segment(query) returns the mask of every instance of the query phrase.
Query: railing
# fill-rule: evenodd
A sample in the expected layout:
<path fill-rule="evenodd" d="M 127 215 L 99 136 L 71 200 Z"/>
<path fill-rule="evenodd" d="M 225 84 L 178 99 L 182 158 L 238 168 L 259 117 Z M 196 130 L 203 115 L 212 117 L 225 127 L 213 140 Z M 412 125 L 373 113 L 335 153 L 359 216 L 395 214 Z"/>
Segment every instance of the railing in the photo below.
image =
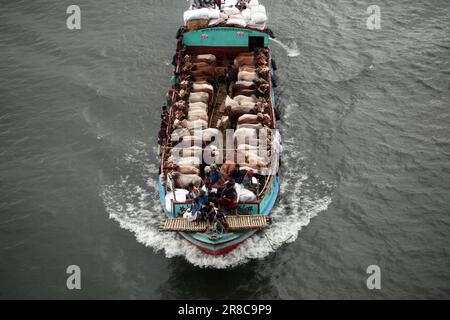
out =
<path fill-rule="evenodd" d="M 173 122 L 174 116 L 174 109 L 173 111 L 171 107 L 170 109 L 168 123 L 167 127 L 166 128 L 166 140 L 164 144 L 164 146 L 161 146 L 163 150 L 162 151 L 161 157 L 160 168 L 161 176 L 165 177 L 165 171 L 164 165 L 166 157 L 167 146 L 171 132 L 171 127 Z M 180 49 L 177 54 L 177 64 L 175 69 L 175 73 L 177 76 L 180 72 L 182 63 L 182 54 Z M 171 100 L 171 101 L 172 106 L 176 101 L 176 94 L 175 89 L 172 93 Z M 182 39 L 178 41 L 182 41 Z"/>
<path fill-rule="evenodd" d="M 275 101 L 273 99 L 273 92 L 272 77 L 271 73 L 272 69 L 271 62 L 271 51 L 269 46 L 268 48 L 269 52 L 268 57 L 268 63 L 269 71 L 268 75 L 269 89 L 270 94 L 269 99 L 269 104 L 271 108 L 271 129 L 276 129 Z M 172 132 L 171 127 L 173 122 L 174 116 L 174 110 L 170 108 L 168 124 L 166 130 L 166 141 L 162 149 L 161 163 L 160 164 L 161 175 L 165 177 L 165 167 L 164 165 L 167 154 L 167 150 L 173 147 L 168 147 L 169 138 Z M 258 207 L 264 197 L 261 198 L 261 195 L 265 195 L 269 191 L 271 186 L 273 183 L 274 175 L 270 174 L 261 192 L 257 195 L 260 200 L 257 201 Z M 180 71 L 182 63 L 182 56 L 181 51 L 178 51 L 177 58 L 177 65 L 175 71 L 178 75 Z M 172 105 L 176 102 L 176 94 L 173 90 L 171 99 Z M 223 151 L 228 151 L 228 149 L 219 149 Z M 273 165 L 272 163 L 271 174 L 273 170 Z M 215 98 L 217 99 L 218 91 Z"/>

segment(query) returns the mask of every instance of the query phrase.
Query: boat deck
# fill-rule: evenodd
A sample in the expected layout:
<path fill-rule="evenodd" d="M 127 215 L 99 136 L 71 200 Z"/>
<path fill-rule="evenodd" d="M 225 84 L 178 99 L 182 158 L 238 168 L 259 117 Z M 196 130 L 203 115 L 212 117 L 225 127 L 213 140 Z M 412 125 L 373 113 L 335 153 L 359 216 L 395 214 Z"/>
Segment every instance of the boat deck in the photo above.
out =
<path fill-rule="evenodd" d="M 269 227 L 270 223 L 270 219 L 266 216 L 256 215 L 239 215 L 237 216 L 227 216 L 226 218 L 229 225 L 229 231 L 239 231 L 248 230 L 263 229 Z M 160 229 L 163 231 L 192 232 L 205 232 L 211 229 L 213 227 L 207 222 L 198 222 L 200 223 L 191 222 L 186 219 L 180 218 L 175 219 L 167 219 L 162 222 Z"/>
<path fill-rule="evenodd" d="M 220 119 L 225 115 L 225 103 L 227 94 L 226 91 L 226 85 L 222 82 L 218 82 L 218 88 L 216 96 L 216 102 L 213 108 L 210 119 L 209 124 L 209 128 L 216 128 Z"/>

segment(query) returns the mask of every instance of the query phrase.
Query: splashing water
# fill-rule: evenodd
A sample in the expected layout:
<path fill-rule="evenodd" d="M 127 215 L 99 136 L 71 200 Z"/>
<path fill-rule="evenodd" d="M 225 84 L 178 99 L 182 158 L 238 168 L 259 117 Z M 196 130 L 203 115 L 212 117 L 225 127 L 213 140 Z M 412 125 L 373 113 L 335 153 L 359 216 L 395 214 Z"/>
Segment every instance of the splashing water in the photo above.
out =
<path fill-rule="evenodd" d="M 277 39 L 273 38 L 270 38 L 270 40 L 280 45 L 287 53 L 289 57 L 296 57 L 300 55 L 300 52 L 296 43 L 294 42 L 293 41 L 292 47 L 290 47 Z"/>
<path fill-rule="evenodd" d="M 134 233 L 138 242 L 157 251 L 164 250 L 167 257 L 183 256 L 192 264 L 201 267 L 210 267 L 222 269 L 239 265 L 247 262 L 251 259 L 260 259 L 266 257 L 284 244 L 294 242 L 303 226 L 308 225 L 310 220 L 320 212 L 326 210 L 331 201 L 330 195 L 332 187 L 309 177 L 299 165 L 300 154 L 292 143 L 286 142 L 282 169 L 287 168 L 286 172 L 282 172 L 279 196 L 280 200 L 271 212 L 274 223 L 271 228 L 256 234 L 227 255 L 223 256 L 216 256 L 206 255 L 175 233 L 159 232 L 159 225 L 164 216 L 160 204 L 156 178 L 158 170 L 158 165 L 150 163 L 151 157 L 157 158 L 157 151 L 155 147 L 151 154 L 147 153 L 148 147 L 143 143 L 139 141 L 130 153 L 124 156 L 123 167 L 119 168 L 122 174 L 116 183 L 104 186 L 101 194 L 110 217 L 119 222 L 120 226 Z M 319 195 L 317 189 L 325 189 L 325 195 Z"/>

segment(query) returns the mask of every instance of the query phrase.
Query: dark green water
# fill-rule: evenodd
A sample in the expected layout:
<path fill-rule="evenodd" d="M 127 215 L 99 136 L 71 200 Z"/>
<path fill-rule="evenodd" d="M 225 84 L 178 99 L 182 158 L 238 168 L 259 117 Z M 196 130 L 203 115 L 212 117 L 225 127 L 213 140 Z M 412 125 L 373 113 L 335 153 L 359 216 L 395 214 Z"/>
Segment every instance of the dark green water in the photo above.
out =
<path fill-rule="evenodd" d="M 450 212 L 450 60 L 450 7 L 448 1 L 377 1 L 381 9 L 381 31 L 366 30 L 367 7 L 373 3 L 361 0 L 327 1 L 261 1 L 267 6 L 273 31 L 282 43 L 301 52 L 292 58 L 278 43 L 272 46 L 277 62 L 280 81 L 278 94 L 283 114 L 281 127 L 284 144 L 281 199 L 274 211 L 275 227 L 251 239 L 227 257 L 209 258 L 171 234 L 159 234 L 157 228 L 161 214 L 155 184 L 158 162 L 155 148 L 160 110 L 172 71 L 170 63 L 175 47 L 174 36 L 181 22 L 186 1 L 101 0 L 95 1 L 0 1 L 0 298 L 106 299 L 113 298 L 223 298 L 288 299 L 311 298 L 450 298 L 450 254 L 449 250 Z M 71 3 L 81 6 L 82 30 L 73 32 L 66 28 L 66 9 Z M 79 265 L 82 272 L 81 291 L 67 291 L 65 270 L 70 265 Z M 382 275 L 382 289 L 374 292 L 366 288 L 366 267 L 379 264 Z"/>

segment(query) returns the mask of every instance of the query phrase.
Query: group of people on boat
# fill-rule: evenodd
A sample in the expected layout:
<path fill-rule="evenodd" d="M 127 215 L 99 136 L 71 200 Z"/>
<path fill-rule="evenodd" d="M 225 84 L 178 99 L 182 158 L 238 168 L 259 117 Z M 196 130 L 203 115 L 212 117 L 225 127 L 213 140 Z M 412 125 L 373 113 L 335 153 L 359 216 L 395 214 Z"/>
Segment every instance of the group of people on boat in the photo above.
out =
<path fill-rule="evenodd" d="M 220 9 L 221 7 L 221 0 L 190 0 L 190 7 L 193 8 L 211 8 L 211 7 Z"/>
<path fill-rule="evenodd" d="M 190 7 L 193 8 L 216 8 L 220 9 L 221 8 L 222 0 L 190 0 Z M 241 11 L 247 8 L 247 5 L 252 1 L 250 0 L 237 0 L 235 6 Z"/>
<path fill-rule="evenodd" d="M 227 211 L 232 211 L 238 208 L 239 197 L 236 188 L 236 184 L 255 193 L 256 195 L 259 185 L 259 181 L 256 177 L 254 170 L 250 169 L 241 169 L 240 164 L 235 164 L 233 169 L 227 173 L 225 170 L 221 171 L 221 166 L 214 163 L 205 167 L 205 176 L 197 186 L 192 182 L 188 182 L 186 200 L 193 200 L 198 198 L 202 204 L 206 204 L 210 198 L 217 204 L 217 206 Z"/>
<path fill-rule="evenodd" d="M 239 196 L 237 191 L 237 187 L 252 190 L 256 193 L 259 186 L 259 182 L 255 175 L 253 170 L 241 169 L 240 165 L 236 164 L 233 169 L 226 175 L 218 164 L 213 163 L 205 168 L 205 177 L 198 183 L 191 182 L 187 185 L 186 202 L 192 202 L 189 211 L 186 211 L 183 217 L 190 221 L 198 223 L 202 221 L 208 222 L 212 229 L 227 231 L 228 225 L 226 219 L 226 215 L 231 215 L 238 214 L 239 204 Z"/>
<path fill-rule="evenodd" d="M 213 229 L 223 231 L 227 231 L 229 226 L 224 213 L 224 208 L 216 205 L 217 201 L 209 197 L 206 191 L 202 188 L 197 188 L 194 184 L 190 183 L 188 187 L 188 193 L 186 197 L 186 201 L 193 201 L 193 202 L 188 211 L 185 212 L 183 218 L 187 219 L 192 222 L 198 223 L 203 221 L 204 222 L 208 222 L 209 226 Z M 229 183 L 225 189 L 231 190 L 233 186 Z M 225 197 L 228 195 L 224 192 L 223 196 Z"/>

